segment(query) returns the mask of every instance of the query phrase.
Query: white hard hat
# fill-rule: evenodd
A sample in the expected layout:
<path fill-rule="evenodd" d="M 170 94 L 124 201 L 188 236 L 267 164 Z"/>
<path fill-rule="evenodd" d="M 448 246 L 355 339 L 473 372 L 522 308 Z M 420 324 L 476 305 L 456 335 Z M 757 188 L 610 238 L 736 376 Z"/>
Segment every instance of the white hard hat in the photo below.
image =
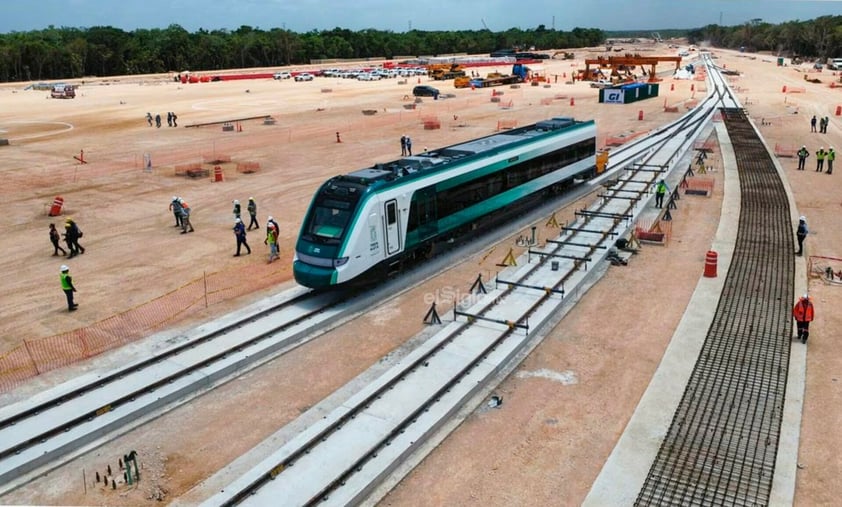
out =
<path fill-rule="evenodd" d="M 239 201 L 237 200 L 233 200 L 234 205 L 235 204 L 239 204 Z"/>
<path fill-rule="evenodd" d="M 808 299 L 809 297 L 807 293 L 806 292 L 803 296 L 804 299 Z"/>
<path fill-rule="evenodd" d="M 806 222 L 806 218 L 805 216 L 801 216 L 799 219 L 799 221 Z"/>
<path fill-rule="evenodd" d="M 178 197 L 177 196 L 173 196 L 172 199 L 173 201 L 177 201 L 178 199 Z"/>
<path fill-rule="evenodd" d="M 241 219 L 239 218 L 235 218 L 235 223 L 240 223 L 241 221 Z"/>
<path fill-rule="evenodd" d="M 66 265 L 62 265 L 60 268 L 61 272 L 69 271 L 69 267 Z"/>
<path fill-rule="evenodd" d="M 272 221 L 273 219 L 272 215 L 271 217 L 270 215 L 268 218 L 269 221 Z"/>

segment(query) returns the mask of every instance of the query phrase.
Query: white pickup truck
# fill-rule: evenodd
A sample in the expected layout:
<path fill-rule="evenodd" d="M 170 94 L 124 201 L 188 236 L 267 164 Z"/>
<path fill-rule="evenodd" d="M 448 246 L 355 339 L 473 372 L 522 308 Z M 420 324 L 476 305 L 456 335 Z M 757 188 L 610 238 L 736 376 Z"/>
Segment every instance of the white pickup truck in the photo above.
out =
<path fill-rule="evenodd" d="M 605 79 L 601 79 L 590 83 L 590 87 L 599 89 L 608 88 L 614 86 L 614 84 L 612 81 Z"/>

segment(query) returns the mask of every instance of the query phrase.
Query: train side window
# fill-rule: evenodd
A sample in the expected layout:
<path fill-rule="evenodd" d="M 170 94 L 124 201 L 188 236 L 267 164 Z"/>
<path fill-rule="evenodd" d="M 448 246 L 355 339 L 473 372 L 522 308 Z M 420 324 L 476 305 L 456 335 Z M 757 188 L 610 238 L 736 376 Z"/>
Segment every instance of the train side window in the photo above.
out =
<path fill-rule="evenodd" d="M 386 208 L 387 214 L 387 225 L 391 225 L 395 224 L 397 220 L 396 213 L 396 204 L 394 201 L 388 203 Z"/>

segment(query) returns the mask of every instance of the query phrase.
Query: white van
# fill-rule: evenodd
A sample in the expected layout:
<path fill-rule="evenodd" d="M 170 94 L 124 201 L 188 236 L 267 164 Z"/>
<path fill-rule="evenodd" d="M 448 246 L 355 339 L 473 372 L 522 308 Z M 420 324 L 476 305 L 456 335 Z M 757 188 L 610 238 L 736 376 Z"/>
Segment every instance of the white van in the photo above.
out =
<path fill-rule="evenodd" d="M 842 70 L 842 58 L 831 58 L 833 59 L 828 59 L 827 65 L 829 69 L 834 70 Z"/>

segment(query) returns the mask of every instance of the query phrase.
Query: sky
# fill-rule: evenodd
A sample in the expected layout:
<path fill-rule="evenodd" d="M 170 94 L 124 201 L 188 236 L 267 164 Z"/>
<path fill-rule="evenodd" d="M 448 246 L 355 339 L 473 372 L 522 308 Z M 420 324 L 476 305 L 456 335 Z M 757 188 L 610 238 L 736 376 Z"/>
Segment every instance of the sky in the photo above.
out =
<path fill-rule="evenodd" d="M 369 28 L 397 32 L 411 30 L 479 30 L 485 27 L 496 32 L 511 28 L 532 29 L 542 24 L 547 28 L 568 31 L 576 27 L 608 30 L 640 30 L 701 27 L 709 24 L 736 25 L 758 18 L 771 23 L 811 19 L 824 15 L 842 15 L 842 0 L 472 0 L 133 0 L 0 0 L 0 33 L 43 29 L 49 27 L 73 27 L 110 26 L 130 31 L 140 28 L 165 28 L 172 24 L 180 25 L 188 31 L 226 29 L 233 30 L 245 25 L 260 29 L 285 28 L 299 33 L 338 27 L 356 31 Z"/>

